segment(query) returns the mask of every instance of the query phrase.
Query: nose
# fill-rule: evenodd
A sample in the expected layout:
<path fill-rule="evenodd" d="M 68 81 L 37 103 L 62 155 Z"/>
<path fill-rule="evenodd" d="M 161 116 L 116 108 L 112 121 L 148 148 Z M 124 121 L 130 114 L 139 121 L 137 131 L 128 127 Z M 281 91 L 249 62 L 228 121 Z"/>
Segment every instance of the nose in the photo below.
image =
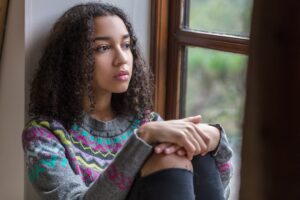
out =
<path fill-rule="evenodd" d="M 120 47 L 115 49 L 117 50 L 116 51 L 114 61 L 114 66 L 119 66 L 127 63 L 128 59 L 128 56 L 126 51 L 125 51 Z"/>

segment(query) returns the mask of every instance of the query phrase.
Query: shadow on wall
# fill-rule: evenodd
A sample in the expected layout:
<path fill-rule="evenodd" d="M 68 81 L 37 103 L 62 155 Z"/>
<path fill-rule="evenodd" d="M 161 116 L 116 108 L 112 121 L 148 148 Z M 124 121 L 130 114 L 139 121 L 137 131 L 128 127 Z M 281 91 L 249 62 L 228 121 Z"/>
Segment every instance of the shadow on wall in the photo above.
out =
<path fill-rule="evenodd" d="M 25 76 L 25 91 L 27 91 L 25 94 L 25 123 L 27 123 L 29 119 L 28 113 L 29 95 L 30 82 L 32 81 L 33 75 L 38 66 L 38 60 L 39 60 L 41 56 L 43 51 L 40 50 L 43 49 L 43 48 L 46 42 L 46 35 L 41 32 L 36 31 L 34 39 L 26 48 L 26 58 L 25 63 L 26 61 L 25 67 L 26 65 Z M 32 186 L 29 181 L 28 174 L 26 170 L 26 168 L 24 168 L 24 200 L 38 200 L 39 198 L 37 194 Z"/>
<path fill-rule="evenodd" d="M 4 36 L 6 23 L 7 14 L 8 12 L 9 0 L 1 0 L 0 5 L 0 59 L 1 61 L 2 49 L 4 40 Z"/>

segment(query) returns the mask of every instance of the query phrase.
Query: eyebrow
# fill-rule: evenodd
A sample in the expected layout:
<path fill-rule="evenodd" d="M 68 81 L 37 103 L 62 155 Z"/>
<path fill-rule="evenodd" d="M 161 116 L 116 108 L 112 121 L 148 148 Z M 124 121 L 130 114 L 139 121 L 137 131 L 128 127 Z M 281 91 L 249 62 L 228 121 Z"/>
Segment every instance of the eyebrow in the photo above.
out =
<path fill-rule="evenodd" d="M 96 37 L 95 37 L 94 41 L 99 40 L 111 40 L 111 37 L 107 36 L 98 36 Z M 126 39 L 130 37 L 129 34 L 124 34 L 126 35 L 123 35 L 122 39 Z"/>

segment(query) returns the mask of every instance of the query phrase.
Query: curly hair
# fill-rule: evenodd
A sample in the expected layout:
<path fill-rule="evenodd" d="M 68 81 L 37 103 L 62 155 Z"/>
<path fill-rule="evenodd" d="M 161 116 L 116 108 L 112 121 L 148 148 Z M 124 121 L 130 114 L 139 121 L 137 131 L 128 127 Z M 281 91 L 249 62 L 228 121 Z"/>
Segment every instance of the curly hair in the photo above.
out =
<path fill-rule="evenodd" d="M 94 69 L 94 53 L 93 44 L 95 35 L 94 24 L 94 18 L 101 16 L 117 16 L 122 19 L 129 33 L 131 40 L 131 49 L 133 56 L 133 68 L 132 77 L 127 91 L 123 93 L 113 93 L 111 101 L 112 109 L 118 114 L 144 116 L 145 111 L 154 109 L 152 100 L 153 92 L 153 75 L 149 67 L 142 57 L 133 28 L 126 15 L 122 10 L 109 4 L 99 3 L 87 3 L 77 5 L 71 8 L 62 15 L 54 25 L 51 31 L 42 56 L 33 80 L 31 83 L 30 93 L 29 114 L 31 118 L 42 116 L 60 121 L 65 126 L 69 128 L 73 123 L 82 121 L 83 111 L 83 102 L 84 94 L 87 93 L 91 104 L 90 109 L 92 110 L 95 105 L 95 96 L 92 84 Z"/>

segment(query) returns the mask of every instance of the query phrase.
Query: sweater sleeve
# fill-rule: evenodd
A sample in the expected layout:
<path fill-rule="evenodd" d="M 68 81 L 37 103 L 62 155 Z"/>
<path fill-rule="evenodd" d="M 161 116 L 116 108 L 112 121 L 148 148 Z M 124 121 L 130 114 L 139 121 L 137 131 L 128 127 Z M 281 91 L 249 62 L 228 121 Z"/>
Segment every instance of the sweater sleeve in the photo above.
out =
<path fill-rule="evenodd" d="M 215 159 L 220 175 L 224 190 L 224 195 L 225 199 L 229 199 L 230 190 L 229 183 L 233 173 L 233 167 L 231 161 L 233 152 L 227 139 L 227 137 L 224 129 L 221 125 L 217 124 L 209 124 L 219 129 L 221 136 L 219 144 L 215 151 L 211 152 L 211 154 Z"/>
<path fill-rule="evenodd" d="M 135 134 L 131 136 L 113 161 L 101 174 L 95 182 L 88 187 L 86 186 L 80 176 L 75 173 L 71 166 L 65 149 L 62 143 L 67 143 L 67 140 L 60 142 L 52 132 L 46 128 L 41 126 L 32 126 L 24 130 L 22 137 L 23 147 L 25 155 L 26 166 L 30 181 L 42 199 L 69 200 L 95 200 L 107 199 L 114 200 L 121 200 L 125 199 L 135 176 L 138 171 L 147 157 L 152 152 L 152 147 L 144 142 Z"/>

